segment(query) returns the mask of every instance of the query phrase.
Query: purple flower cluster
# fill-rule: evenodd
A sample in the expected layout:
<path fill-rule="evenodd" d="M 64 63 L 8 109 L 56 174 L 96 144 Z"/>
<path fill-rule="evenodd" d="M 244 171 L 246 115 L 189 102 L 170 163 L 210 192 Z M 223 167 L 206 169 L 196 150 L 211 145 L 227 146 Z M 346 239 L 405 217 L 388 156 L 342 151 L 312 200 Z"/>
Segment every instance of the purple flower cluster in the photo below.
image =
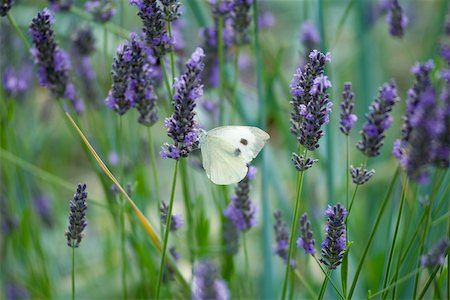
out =
<path fill-rule="evenodd" d="M 78 184 L 77 190 L 73 197 L 73 200 L 70 201 L 70 205 L 69 224 L 68 229 L 65 234 L 67 238 L 67 243 L 69 247 L 77 248 L 82 240 L 82 233 L 87 225 L 86 219 L 87 199 L 86 184 Z"/>
<path fill-rule="evenodd" d="M 170 231 L 174 232 L 181 228 L 183 224 L 184 223 L 181 215 L 177 214 L 172 214 L 170 226 Z M 160 213 L 161 223 L 165 225 L 167 224 L 168 214 L 168 210 L 169 208 L 167 204 L 163 201 L 161 202 Z"/>
<path fill-rule="evenodd" d="M 276 211 L 274 214 L 275 219 L 275 223 L 274 227 L 276 239 L 276 243 L 274 246 L 274 253 L 283 259 L 285 263 L 287 263 L 289 247 L 289 240 L 290 236 L 289 231 L 286 224 L 283 220 L 281 211 Z M 291 258 L 290 265 L 292 268 L 296 268 L 296 263 L 295 259 Z"/>
<path fill-rule="evenodd" d="M 160 0 L 163 6 L 165 17 L 168 22 L 172 22 L 176 20 L 181 16 L 181 12 L 179 11 L 181 4 L 179 0 Z"/>
<path fill-rule="evenodd" d="M 47 227 L 51 227 L 53 223 L 52 210 L 52 205 L 51 200 L 49 196 L 45 194 L 41 194 L 34 197 L 33 198 L 33 202 L 37 212 L 39 216 L 43 222 Z"/>
<path fill-rule="evenodd" d="M 231 14 L 232 20 L 232 24 L 234 31 L 234 41 L 236 45 L 241 45 L 248 44 L 250 41 L 248 33 L 249 27 L 251 23 L 251 18 L 249 14 L 251 7 L 253 3 L 253 0 L 235 0 Z"/>
<path fill-rule="evenodd" d="M 86 11 L 92 14 L 94 21 L 101 23 L 105 23 L 109 21 L 116 13 L 116 9 L 115 9 L 113 1 L 109 0 L 90 0 L 85 3 L 85 7 Z"/>
<path fill-rule="evenodd" d="M 314 24 L 308 21 L 305 21 L 302 25 L 302 27 L 300 33 L 300 41 L 303 46 L 304 46 L 305 52 L 305 53 L 309 53 L 315 49 L 319 46 L 321 40 L 320 35 L 317 29 L 314 25 Z"/>
<path fill-rule="evenodd" d="M 317 159 L 307 158 L 306 158 L 302 155 L 298 156 L 297 154 L 293 152 L 292 155 L 291 159 L 294 164 L 295 168 L 300 172 L 305 171 L 313 166 L 313 164 L 317 162 L 318 161 Z"/>
<path fill-rule="evenodd" d="M 15 1 L 13 0 L 0 0 L 0 15 L 1 17 L 6 16 L 8 12 L 11 8 Z"/>
<path fill-rule="evenodd" d="M 56 12 L 61 11 L 69 11 L 73 3 L 73 0 L 48 0 L 51 9 Z"/>
<path fill-rule="evenodd" d="M 31 53 L 38 68 L 38 73 L 39 83 L 43 86 L 49 88 L 53 95 L 58 98 L 68 98 L 72 103 L 76 111 L 81 113 L 84 109 L 84 104 L 76 94 L 75 87 L 69 80 L 69 75 L 70 63 L 68 55 L 56 44 L 52 27 L 54 20 L 53 16 L 48 9 L 44 9 L 34 17 L 30 26 L 29 31 L 33 41 L 33 46 L 31 49 Z"/>
<path fill-rule="evenodd" d="M 218 268 L 213 262 L 206 260 L 197 263 L 194 268 L 193 272 L 192 295 L 192 299 L 197 300 L 207 300 L 211 299 L 220 300 L 225 300 L 230 299 L 230 293 L 225 281 L 221 279 L 220 280 Z"/>
<path fill-rule="evenodd" d="M 8 96 L 23 96 L 27 92 L 28 88 L 28 84 L 31 80 L 30 75 L 30 71 L 29 66 L 24 65 L 17 71 L 11 67 L 7 67 L 3 75 L 3 87 L 5 91 Z"/>
<path fill-rule="evenodd" d="M 308 217 L 306 213 L 305 213 L 301 216 L 300 221 L 300 228 L 301 236 L 298 238 L 296 243 L 298 248 L 302 247 L 305 251 L 306 254 L 310 254 L 315 257 L 315 241 L 313 236 L 313 232 L 311 230 L 311 225 L 308 219 Z"/>
<path fill-rule="evenodd" d="M 361 185 L 367 183 L 372 177 L 375 174 L 375 170 L 368 170 L 364 168 L 361 166 L 357 168 L 356 168 L 351 165 L 350 168 L 350 172 L 352 179 L 353 183 L 357 185 Z"/>
<path fill-rule="evenodd" d="M 173 49 L 173 41 L 170 37 L 166 29 L 166 21 L 164 18 L 164 13 L 158 5 L 156 0 L 130 0 L 129 3 L 137 7 L 138 11 L 137 15 L 140 17 L 143 23 L 143 31 L 145 35 L 145 40 L 147 44 L 153 51 L 154 57 L 160 58 Z"/>
<path fill-rule="evenodd" d="M 392 0 L 391 4 L 390 2 L 390 7 L 386 17 L 386 21 L 388 24 L 389 28 L 389 32 L 392 36 L 401 38 L 404 34 L 405 29 L 408 24 L 408 19 L 399 3 L 398 0 Z"/>
<path fill-rule="evenodd" d="M 247 231 L 252 227 L 256 225 L 256 220 L 255 216 L 256 212 L 256 206 L 249 197 L 249 193 L 250 189 L 249 182 L 255 178 L 256 174 L 256 167 L 250 166 L 247 173 L 246 177 L 238 183 L 235 189 L 235 194 L 232 196 L 231 201 L 227 207 L 224 211 L 224 216 L 228 218 L 235 226 L 238 230 L 243 231 Z"/>
<path fill-rule="evenodd" d="M 362 139 L 357 143 L 357 148 L 367 156 L 372 157 L 379 155 L 379 151 L 383 144 L 385 136 L 384 132 L 392 125 L 392 117 L 390 114 L 395 103 L 398 102 L 396 83 L 392 81 L 384 84 L 379 90 L 379 95 L 372 103 L 367 114 L 365 115 L 366 121 L 361 132 Z"/>
<path fill-rule="evenodd" d="M 449 246 L 449 242 L 447 238 L 444 238 L 436 244 L 436 245 L 428 254 L 424 255 L 422 255 L 420 260 L 423 267 L 433 268 L 437 266 L 443 266 L 445 262 L 445 258 L 446 252 Z"/>
<path fill-rule="evenodd" d="M 354 103 L 353 99 L 355 94 L 352 91 L 352 85 L 349 81 L 344 84 L 344 90 L 342 94 L 343 101 L 341 105 L 342 112 L 340 114 L 340 131 L 346 135 L 349 135 L 350 132 L 357 120 L 357 116 L 353 113 Z"/>
<path fill-rule="evenodd" d="M 325 226 L 325 230 L 326 236 L 322 243 L 322 257 L 320 261 L 331 269 L 334 269 L 341 264 L 346 248 L 346 226 L 344 220 L 347 214 L 347 210 L 339 204 L 332 207 L 330 205 L 325 212 L 325 214 L 328 218 L 327 223 Z"/>
<path fill-rule="evenodd" d="M 197 48 L 191 56 L 186 65 L 187 71 L 176 79 L 174 85 L 175 91 L 172 104 L 174 108 L 174 112 L 171 117 L 165 119 L 165 126 L 168 132 L 168 136 L 173 139 L 174 144 L 164 144 L 160 153 L 163 158 L 171 158 L 177 160 L 181 157 L 187 157 L 194 147 L 198 139 L 197 125 L 194 119 L 195 113 L 196 100 L 203 94 L 203 86 L 200 81 L 201 77 L 201 73 L 204 67 L 203 61 L 204 57 L 203 49 Z"/>
<path fill-rule="evenodd" d="M 291 131 L 297 138 L 298 142 L 310 151 L 317 149 L 319 140 L 324 134 L 321 127 L 329 122 L 329 115 L 333 103 L 329 101 L 329 97 L 327 90 L 331 87 L 331 83 L 325 75 L 323 75 L 325 63 L 330 61 L 330 53 L 324 54 L 314 49 L 309 55 L 309 62 L 301 68 L 298 68 L 290 85 L 292 99 L 291 103 L 293 107 L 291 114 Z"/>

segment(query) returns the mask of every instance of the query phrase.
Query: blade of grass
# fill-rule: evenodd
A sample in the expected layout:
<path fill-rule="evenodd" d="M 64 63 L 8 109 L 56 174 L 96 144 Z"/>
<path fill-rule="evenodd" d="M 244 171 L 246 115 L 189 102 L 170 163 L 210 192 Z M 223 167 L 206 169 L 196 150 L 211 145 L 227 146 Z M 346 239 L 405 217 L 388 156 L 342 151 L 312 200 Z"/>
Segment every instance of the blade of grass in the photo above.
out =
<path fill-rule="evenodd" d="M 20 29 L 17 24 L 14 17 L 12 16 L 10 12 L 7 13 L 7 18 L 11 26 L 16 32 L 19 36 L 23 43 L 25 47 L 29 50 L 31 47 L 29 42 L 22 31 Z"/>

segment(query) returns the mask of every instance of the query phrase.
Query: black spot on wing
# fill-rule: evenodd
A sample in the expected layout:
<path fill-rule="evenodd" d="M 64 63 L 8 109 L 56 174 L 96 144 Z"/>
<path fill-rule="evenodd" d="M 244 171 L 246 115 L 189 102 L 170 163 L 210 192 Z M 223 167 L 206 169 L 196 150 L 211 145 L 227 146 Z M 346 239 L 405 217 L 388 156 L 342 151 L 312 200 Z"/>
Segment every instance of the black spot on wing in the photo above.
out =
<path fill-rule="evenodd" d="M 234 154 L 236 157 L 240 155 L 241 154 L 241 150 L 238 148 L 236 148 L 234 152 Z"/>
<path fill-rule="evenodd" d="M 241 138 L 240 141 L 241 144 L 245 145 L 249 144 L 248 143 L 247 139 L 243 138 Z"/>

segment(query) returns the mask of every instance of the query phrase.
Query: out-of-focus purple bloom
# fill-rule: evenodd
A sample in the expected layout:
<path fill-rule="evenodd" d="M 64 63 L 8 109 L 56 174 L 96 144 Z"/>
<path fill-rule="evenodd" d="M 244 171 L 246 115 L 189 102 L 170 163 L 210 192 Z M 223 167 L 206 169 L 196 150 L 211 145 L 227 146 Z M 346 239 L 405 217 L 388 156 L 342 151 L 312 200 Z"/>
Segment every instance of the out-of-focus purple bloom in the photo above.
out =
<path fill-rule="evenodd" d="M 447 238 L 444 238 L 436 244 L 434 248 L 427 254 L 421 256 L 421 265 L 424 267 L 433 268 L 437 266 L 443 266 L 445 262 L 445 255 L 447 250 L 449 246 L 449 242 Z"/>
<path fill-rule="evenodd" d="M 5 236 L 6 236 L 17 228 L 19 224 L 19 219 L 13 214 L 11 212 L 6 202 L 6 199 L 0 195 L 0 231 L 4 237 Z"/>
<path fill-rule="evenodd" d="M 19 300 L 30 299 L 30 295 L 27 289 L 13 282 L 6 282 L 4 288 L 6 299 L 7 300 Z"/>
<path fill-rule="evenodd" d="M 364 184 L 370 180 L 375 173 L 375 170 L 368 170 L 364 168 L 361 166 L 357 168 L 356 168 L 351 165 L 349 171 L 351 175 L 353 183 L 357 185 L 361 185 Z"/>
<path fill-rule="evenodd" d="M 51 227 L 53 223 L 52 210 L 51 200 L 49 196 L 45 194 L 41 194 L 36 197 L 33 198 L 34 205 L 36 209 L 39 216 L 46 226 Z"/>
<path fill-rule="evenodd" d="M 82 233 L 87 225 L 86 218 L 87 203 L 87 199 L 86 184 L 78 184 L 77 190 L 70 203 L 69 225 L 65 234 L 67 238 L 67 244 L 69 247 L 76 248 L 78 247 L 82 239 Z"/>
<path fill-rule="evenodd" d="M 310 151 L 317 149 L 319 140 L 324 134 L 321 127 L 329 122 L 329 114 L 331 111 L 332 102 L 329 101 L 329 97 L 327 90 L 332 86 L 327 77 L 323 75 L 325 63 L 330 61 L 330 53 L 324 54 L 314 49 L 309 56 L 309 62 L 302 67 L 297 69 L 290 86 L 292 98 L 291 103 L 293 107 L 291 114 L 291 131 L 297 138 L 298 142 Z"/>
<path fill-rule="evenodd" d="M 249 185 L 249 181 L 254 179 L 256 171 L 256 167 L 250 166 L 247 173 L 246 177 L 238 183 L 235 189 L 235 194 L 232 196 L 231 201 L 227 207 L 224 211 L 224 215 L 241 231 L 247 231 L 252 227 L 256 225 L 256 218 L 255 214 L 257 209 L 255 203 L 253 203 L 249 197 L 250 186 Z"/>
<path fill-rule="evenodd" d="M 92 14 L 94 21 L 101 23 L 105 23 L 109 21 L 116 13 L 116 9 L 115 9 L 113 1 L 109 0 L 90 0 L 85 3 L 85 7 L 86 11 Z"/>
<path fill-rule="evenodd" d="M 81 56 L 88 56 L 94 53 L 96 49 L 95 47 L 95 43 L 96 41 L 93 33 L 91 28 L 89 27 L 84 27 L 77 30 L 72 34 L 71 39 L 72 45 L 75 53 L 76 53 Z"/>
<path fill-rule="evenodd" d="M 346 226 L 344 222 L 345 217 L 347 214 L 347 210 L 339 204 L 333 206 L 329 206 L 325 212 L 325 214 L 328 218 L 327 222 L 325 226 L 325 230 L 326 236 L 322 243 L 322 257 L 320 261 L 331 269 L 334 269 L 341 264 L 346 248 Z"/>
<path fill-rule="evenodd" d="M 222 231 L 225 248 L 226 253 L 229 255 L 234 255 L 238 253 L 239 245 L 239 240 L 240 232 L 236 226 L 233 223 L 229 222 L 223 222 L 222 225 Z"/>
<path fill-rule="evenodd" d="M 143 31 L 145 35 L 145 40 L 148 46 L 152 48 L 154 57 L 160 58 L 173 49 L 173 40 L 169 36 L 166 27 L 166 22 L 164 18 L 164 15 L 156 0 L 131 0 L 128 2 L 138 8 L 138 15 L 141 19 L 143 23 Z"/>
<path fill-rule="evenodd" d="M 134 104 L 132 98 L 126 96 L 128 85 L 130 70 L 130 64 L 132 57 L 131 49 L 128 43 L 126 43 L 119 46 L 117 50 L 116 56 L 112 65 L 112 86 L 105 101 L 109 108 L 113 109 L 115 111 L 120 115 L 125 114 Z"/>
<path fill-rule="evenodd" d="M 308 219 L 308 217 L 306 213 L 305 213 L 301 216 L 300 221 L 300 228 L 301 236 L 298 238 L 296 243 L 298 248 L 302 247 L 305 251 L 306 254 L 310 254 L 315 257 L 315 240 L 313 236 L 313 234 L 311 230 L 311 225 Z"/>
<path fill-rule="evenodd" d="M 203 93 L 203 86 L 200 81 L 202 72 L 204 67 L 203 61 L 204 57 L 203 49 L 197 48 L 191 56 L 186 65 L 187 71 L 176 79 L 174 85 L 175 91 L 173 99 L 174 112 L 171 117 L 165 119 L 165 126 L 168 132 L 168 136 L 173 139 L 174 145 L 165 144 L 162 148 L 161 155 L 164 158 L 170 158 L 178 160 L 181 157 L 187 157 L 194 147 L 195 143 L 198 139 L 197 125 L 194 119 L 196 113 L 194 109 L 196 105 L 196 101 Z"/>
<path fill-rule="evenodd" d="M 450 36 L 450 14 L 447 13 L 446 20 L 444 26 L 444 33 L 446 36 Z"/>
<path fill-rule="evenodd" d="M 185 41 L 183 37 L 182 28 L 185 27 L 185 23 L 181 20 L 178 20 L 172 23 L 172 36 L 174 51 L 181 56 L 183 56 L 185 49 L 186 45 Z"/>
<path fill-rule="evenodd" d="M 398 102 L 396 85 L 394 81 L 386 83 L 379 89 L 379 95 L 372 103 L 367 114 L 365 115 L 366 121 L 361 132 L 362 139 L 357 143 L 357 148 L 367 156 L 372 157 L 379 155 L 379 151 L 383 144 L 385 136 L 384 132 L 389 128 L 392 122 L 392 118 L 390 114 L 395 103 Z"/>
<path fill-rule="evenodd" d="M 294 164 L 295 168 L 300 172 L 305 171 L 313 166 L 313 164 L 317 162 L 319 160 L 310 158 L 306 158 L 302 155 L 298 156 L 296 153 L 292 153 L 292 155 L 291 159 Z"/>
<path fill-rule="evenodd" d="M 208 1 L 211 6 L 213 15 L 216 17 L 220 15 L 225 16 L 230 16 L 228 15 L 232 12 L 234 5 L 233 0 L 210 0 Z"/>
<path fill-rule="evenodd" d="M 56 12 L 61 11 L 69 11 L 73 3 L 73 0 L 49 0 L 50 8 L 54 11 Z"/>
<path fill-rule="evenodd" d="M 442 70 L 441 77 L 444 82 L 444 86 L 441 93 L 441 104 L 438 110 L 439 120 L 440 125 L 442 128 L 441 132 L 437 135 L 433 142 L 432 149 L 432 160 L 434 165 L 441 168 L 448 168 L 450 165 L 450 68 Z"/>
<path fill-rule="evenodd" d="M 8 12 L 11 8 L 15 1 L 16 0 L 0 0 L 0 17 L 6 16 Z"/>
<path fill-rule="evenodd" d="M 275 23 L 275 19 L 272 13 L 267 11 L 268 12 L 264 12 L 258 16 L 258 24 L 259 28 L 263 30 L 272 27 Z"/>
<path fill-rule="evenodd" d="M 241 45 L 248 44 L 250 41 L 248 33 L 249 27 L 252 19 L 249 14 L 253 0 L 235 0 L 234 2 L 233 9 L 231 14 L 232 18 L 232 24 L 234 31 L 234 40 L 237 45 Z"/>
<path fill-rule="evenodd" d="M 344 90 L 342 94 L 343 101 L 341 104 L 341 108 L 342 110 L 340 114 L 340 131 L 346 135 L 349 135 L 350 132 L 357 120 L 357 115 L 353 114 L 354 102 L 353 97 L 354 99 L 354 94 L 352 91 L 352 85 L 349 81 L 344 84 Z"/>
<path fill-rule="evenodd" d="M 178 0 L 161 0 L 161 2 L 163 6 L 165 17 L 168 22 L 172 22 L 176 20 L 180 17 L 181 13 L 179 10 L 181 5 L 180 1 Z"/>
<path fill-rule="evenodd" d="M 46 7 L 34 17 L 29 28 L 29 32 L 33 41 L 33 46 L 30 51 L 35 62 L 38 67 L 38 73 L 39 83 L 43 86 L 48 88 L 56 98 L 66 98 L 70 100 L 77 112 L 82 112 L 84 108 L 84 104 L 76 93 L 74 86 L 69 80 L 69 76 L 70 62 L 68 56 L 63 50 L 59 48 L 55 41 L 52 26 L 54 22 L 54 17 Z"/>
<path fill-rule="evenodd" d="M 316 48 L 317 48 L 321 40 L 320 35 L 317 29 L 314 25 L 314 24 L 308 21 L 305 21 L 302 25 L 302 26 L 300 34 L 300 41 L 304 47 L 305 51 L 305 53 L 309 53 L 315 49 Z"/>
<path fill-rule="evenodd" d="M 400 38 L 403 37 L 405 29 L 408 24 L 408 19 L 399 3 L 398 0 L 392 0 L 388 13 L 386 17 L 386 21 L 388 24 L 389 28 L 389 32 L 392 36 Z"/>
<path fill-rule="evenodd" d="M 274 253 L 283 259 L 285 263 L 287 262 L 289 247 L 289 240 L 290 234 L 286 224 L 283 220 L 281 211 L 276 211 L 274 214 L 275 219 L 275 223 L 274 227 L 276 239 L 276 243 L 274 246 Z M 291 268 L 295 268 L 297 264 L 296 263 L 295 259 L 291 258 L 290 265 Z"/>
<path fill-rule="evenodd" d="M 192 295 L 192 299 L 197 300 L 205 300 L 209 299 L 222 300 L 226 300 L 230 298 L 230 293 L 228 288 L 225 282 L 219 276 L 219 272 L 216 266 L 213 262 L 206 260 L 195 263 L 196 264 L 193 271 Z"/>
<path fill-rule="evenodd" d="M 450 44 L 442 44 L 440 48 L 440 56 L 445 60 L 447 64 L 450 64 Z"/>
<path fill-rule="evenodd" d="M 23 96 L 27 91 L 29 87 L 28 83 L 31 79 L 30 73 L 31 73 L 29 65 L 23 65 L 18 72 L 11 67 L 7 67 L 3 75 L 3 86 L 5 91 L 8 96 L 12 96 L 14 97 L 19 96 Z"/>
<path fill-rule="evenodd" d="M 117 152 L 113 151 L 108 154 L 108 161 L 111 165 L 112 166 L 118 166 L 120 161 L 119 154 L 118 156 Z"/>
<path fill-rule="evenodd" d="M 170 226 L 170 231 L 174 232 L 181 228 L 184 223 L 181 215 L 177 214 L 172 214 Z M 168 210 L 169 208 L 167 204 L 163 201 L 161 202 L 160 213 L 161 223 L 165 225 L 167 224 L 168 214 Z"/>

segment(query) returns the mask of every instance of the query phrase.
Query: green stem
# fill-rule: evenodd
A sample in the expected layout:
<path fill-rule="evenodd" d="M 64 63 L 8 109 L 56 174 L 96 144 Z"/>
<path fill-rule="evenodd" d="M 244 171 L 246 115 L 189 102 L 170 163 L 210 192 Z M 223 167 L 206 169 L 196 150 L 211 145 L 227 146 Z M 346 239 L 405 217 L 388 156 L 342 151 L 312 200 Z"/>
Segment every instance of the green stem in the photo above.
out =
<path fill-rule="evenodd" d="M 441 267 L 441 265 L 437 264 L 434 268 L 421 293 L 420 293 L 418 298 L 412 298 L 414 299 L 418 299 L 420 300 L 424 298 L 425 294 L 435 277 L 438 271 Z M 444 258 L 445 257 L 448 255 L 449 251 L 449 249 L 448 248 L 444 254 Z M 419 273 L 416 274 L 416 275 L 417 276 Z M 420 271 L 420 268 L 419 269 Z"/>
<path fill-rule="evenodd" d="M 172 86 L 175 80 L 175 63 L 173 50 L 169 52 L 171 67 L 172 82 Z M 172 36 L 172 29 L 171 22 L 167 22 L 167 25 L 169 37 L 171 40 Z"/>
<path fill-rule="evenodd" d="M 170 226 L 172 218 L 172 213 L 174 198 L 177 179 L 177 175 L 179 160 L 176 160 L 174 169 L 172 185 L 171 189 L 171 193 L 168 211 L 165 229 L 163 245 L 163 249 L 161 259 L 160 265 L 157 285 L 156 292 L 156 299 L 159 299 L 160 295 L 160 291 L 161 287 L 165 261 L 170 229 Z"/>
<path fill-rule="evenodd" d="M 109 70 L 110 66 L 109 66 L 108 47 L 108 32 L 106 28 L 106 26 L 104 26 L 103 29 L 103 48 L 104 56 L 105 74 L 106 72 L 108 86 L 111 86 L 112 82 L 111 74 Z"/>
<path fill-rule="evenodd" d="M 18 26 L 14 18 L 9 11 L 7 14 L 7 18 L 12 28 L 16 31 L 26 48 L 29 49 L 31 48 L 30 44 L 23 33 Z"/>
<path fill-rule="evenodd" d="M 327 272 L 322 285 L 321 288 L 318 299 L 321 300 L 323 299 L 326 289 L 328 281 L 329 281 L 329 276 L 331 272 L 330 270 L 328 271 Z"/>
<path fill-rule="evenodd" d="M 183 198 L 186 211 L 187 223 L 187 234 L 189 242 L 188 244 L 191 264 L 193 264 L 195 260 L 195 253 L 194 249 L 197 247 L 195 238 L 193 237 L 195 231 L 194 226 L 194 219 L 192 213 L 192 209 L 191 200 L 189 189 L 189 178 L 187 174 L 186 165 L 186 160 L 180 161 L 180 169 L 182 185 Z"/>
<path fill-rule="evenodd" d="M 300 172 L 297 176 L 297 196 L 296 198 L 294 214 L 291 227 L 289 245 L 288 255 L 286 263 L 286 269 L 283 287 L 282 295 L 281 299 L 285 299 L 287 290 L 287 284 L 291 267 L 290 263 L 293 251 L 295 238 L 299 216 L 300 208 L 301 193 L 304 175 L 304 172 Z M 306 157 L 307 150 L 304 155 Z"/>
<path fill-rule="evenodd" d="M 316 295 L 314 290 L 313 289 L 307 282 L 304 277 L 303 277 L 298 269 L 295 269 L 294 273 L 298 278 L 301 283 L 303 283 L 304 286 L 306 290 L 309 294 L 311 299 L 317 299 L 317 295 Z"/>
<path fill-rule="evenodd" d="M 252 293 L 252 284 L 250 274 L 249 264 L 248 251 L 247 245 L 246 232 L 243 232 L 243 239 L 244 247 L 245 267 L 246 270 L 245 271 L 246 276 L 245 280 L 249 281 L 248 282 L 248 287 L 249 289 L 248 293 L 250 299 L 251 298 L 250 296 Z"/>
<path fill-rule="evenodd" d="M 156 196 L 156 201 L 157 207 L 156 211 L 158 212 L 161 206 L 161 200 L 159 186 L 157 170 L 156 165 L 156 157 L 154 149 L 152 134 L 151 127 L 147 127 L 148 140 L 149 146 L 150 156 L 151 172 L 153 177 L 153 181 L 154 189 Z M 162 224 L 160 227 L 161 237 L 163 232 L 162 228 Z"/>
<path fill-rule="evenodd" d="M 353 295 L 363 265 L 365 261 L 366 256 L 370 247 L 380 222 L 390 198 L 395 182 L 399 172 L 399 167 L 397 167 L 396 171 L 392 179 L 388 189 L 384 198 L 380 209 L 377 215 L 375 223 L 371 232 L 362 256 L 360 260 L 351 286 L 350 291 L 347 298 L 351 299 Z"/>
<path fill-rule="evenodd" d="M 237 103 L 237 95 L 238 93 L 237 88 L 239 76 L 239 63 L 238 65 L 240 51 L 240 47 L 238 46 L 237 45 L 236 50 L 234 62 L 234 77 L 233 88 L 232 90 L 233 92 L 232 107 L 235 108 Z M 236 113 L 236 109 L 232 109 L 231 113 L 231 117 L 230 124 L 234 124 L 235 120 Z"/>
<path fill-rule="evenodd" d="M 171 87 L 168 76 L 167 71 L 165 64 L 165 62 L 163 58 L 160 59 L 160 60 L 162 71 L 163 69 L 163 75 L 166 88 L 169 98 L 168 104 L 169 103 L 172 101 L 173 97 L 173 95 Z M 168 102 L 163 102 L 166 103 Z"/>
<path fill-rule="evenodd" d="M 332 280 L 330 276 L 331 269 L 329 272 L 325 271 L 325 270 L 320 263 L 316 256 L 313 256 L 316 262 L 322 271 L 325 276 L 327 277 L 329 282 L 330 282 L 334 289 L 343 300 L 345 299 L 344 295 L 341 293 Z"/>
<path fill-rule="evenodd" d="M 352 196 L 350 203 L 350 206 L 348 208 L 348 213 L 346 218 L 346 222 L 348 222 L 348 219 L 350 215 L 350 213 L 352 209 L 355 197 L 360 185 L 356 185 L 355 189 Z"/>
<path fill-rule="evenodd" d="M 346 253 L 343 258 L 341 269 L 341 282 L 344 296 L 347 292 L 347 287 L 348 277 L 347 279 L 348 271 L 348 253 Z M 345 171 L 346 175 L 346 208 L 349 209 L 349 155 L 349 137 L 347 134 L 346 139 L 346 167 Z M 348 247 L 348 228 L 346 231 L 346 250 Z M 353 200 L 356 193 L 356 187 L 353 198 Z"/>
<path fill-rule="evenodd" d="M 388 281 L 391 265 L 397 239 L 397 236 L 399 228 L 402 215 L 403 207 L 405 200 L 406 196 L 405 196 L 408 186 L 408 180 L 407 177 L 403 186 L 401 197 L 400 204 L 395 227 L 394 234 L 389 252 L 389 255 L 387 265 L 386 272 L 383 285 L 383 289 L 386 288 Z M 381 298 L 384 299 L 388 293 L 386 292 L 382 294 Z"/>
<path fill-rule="evenodd" d="M 224 63 L 225 65 L 224 58 L 224 52 L 223 33 L 223 29 L 224 21 L 222 16 L 219 16 L 218 21 L 217 27 L 218 35 L 218 47 L 219 69 L 219 125 L 223 125 L 224 119 L 223 121 L 224 115 L 224 86 L 225 74 Z"/>
<path fill-rule="evenodd" d="M 122 286 L 123 298 L 127 300 L 127 287 L 126 278 L 127 262 L 126 251 L 125 228 L 125 201 L 121 195 L 119 195 L 120 205 L 120 214 L 121 248 L 122 270 L 121 274 Z M 122 181 L 122 185 L 125 182 L 124 177 L 124 154 L 123 147 L 124 141 L 122 140 L 123 126 L 123 121 L 121 116 L 119 116 L 118 133 L 117 141 L 119 149 L 120 164 L 120 168 L 119 175 L 120 173 L 119 182 Z"/>
<path fill-rule="evenodd" d="M 76 299 L 75 298 L 75 248 L 74 241 L 72 241 L 72 300 Z"/>
<path fill-rule="evenodd" d="M 379 291 L 368 296 L 367 299 L 370 299 L 375 297 L 394 287 L 395 287 L 409 279 L 411 277 L 418 273 L 421 269 L 417 269 L 413 271 L 406 275 L 402 278 L 394 282 L 393 282 L 387 287 L 386 288 Z M 394 299 L 396 299 L 395 297 Z"/>

